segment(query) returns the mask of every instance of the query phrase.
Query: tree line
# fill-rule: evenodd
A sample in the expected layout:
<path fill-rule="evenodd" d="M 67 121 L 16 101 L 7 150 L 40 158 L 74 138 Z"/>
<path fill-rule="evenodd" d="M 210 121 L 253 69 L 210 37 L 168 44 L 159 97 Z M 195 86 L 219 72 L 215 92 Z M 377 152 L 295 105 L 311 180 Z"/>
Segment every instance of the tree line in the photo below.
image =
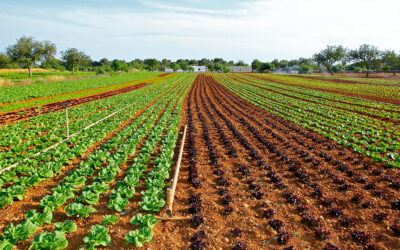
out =
<path fill-rule="evenodd" d="M 283 71 L 293 69 L 299 71 L 299 73 L 309 73 L 313 71 L 326 71 L 333 75 L 336 73 L 347 71 L 360 72 L 366 72 L 366 76 L 367 78 L 372 70 L 383 71 L 393 71 L 394 76 L 400 68 L 400 55 L 392 50 L 387 50 L 383 51 L 379 50 L 377 46 L 367 44 L 363 44 L 358 49 L 348 49 L 341 45 L 328 46 L 319 52 L 314 54 L 312 58 L 301 58 L 297 60 L 280 60 L 276 59 L 271 62 L 273 65 L 273 69 Z"/>
<path fill-rule="evenodd" d="M 57 49 L 54 43 L 47 41 L 39 41 L 32 37 L 23 36 L 17 40 L 15 44 L 8 46 L 5 53 L 0 53 L 0 68 L 27 68 L 31 77 L 33 67 L 38 67 L 46 69 L 53 69 L 62 71 L 69 70 L 73 73 L 78 70 L 95 71 L 100 74 L 123 71 L 128 72 L 132 70 L 163 71 L 168 68 L 176 71 L 180 69 L 184 71 L 191 71 L 194 66 L 206 66 L 209 71 L 218 72 L 230 72 L 230 66 L 249 66 L 241 60 L 236 62 L 232 61 L 226 61 L 221 58 L 208 59 L 204 58 L 200 60 L 194 59 L 181 59 L 174 61 L 168 59 L 158 60 L 153 58 L 147 59 L 137 59 L 130 61 L 116 59 L 112 60 L 105 58 L 97 61 L 93 60 L 86 53 L 75 48 L 70 48 L 60 53 L 61 57 L 56 59 Z M 392 70 L 395 76 L 400 67 L 400 55 L 392 50 L 380 51 L 376 46 L 365 44 L 357 48 L 352 50 L 340 45 L 328 46 L 320 52 L 316 53 L 310 58 L 301 58 L 293 60 L 280 60 L 276 59 L 270 62 L 262 62 L 257 59 L 254 60 L 251 65 L 252 70 L 261 73 L 273 71 L 284 71 L 289 72 L 293 70 L 303 73 L 309 73 L 313 71 L 326 71 L 333 75 L 338 72 L 349 71 L 361 72 L 366 71 L 367 78 L 371 70 L 380 70 L 387 71 Z"/>

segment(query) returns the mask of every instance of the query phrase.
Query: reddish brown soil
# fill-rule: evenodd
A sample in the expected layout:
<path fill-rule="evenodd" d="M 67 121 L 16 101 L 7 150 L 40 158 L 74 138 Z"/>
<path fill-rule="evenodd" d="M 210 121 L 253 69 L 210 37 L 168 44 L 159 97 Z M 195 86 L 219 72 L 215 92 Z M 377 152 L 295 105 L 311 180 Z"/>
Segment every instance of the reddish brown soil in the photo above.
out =
<path fill-rule="evenodd" d="M 188 142 L 186 143 L 183 166 L 177 191 L 177 200 L 174 204 L 177 215 L 188 215 L 189 197 L 192 193 L 201 193 L 203 210 L 199 214 L 204 217 L 205 223 L 196 228 L 188 222 L 163 222 L 156 235 L 153 243 L 147 246 L 156 249 L 175 249 L 188 248 L 194 233 L 204 229 L 206 236 L 201 242 L 207 243 L 207 248 L 216 249 L 228 249 L 233 247 L 237 241 L 242 241 L 251 249 L 277 249 L 288 246 L 293 246 L 297 249 L 322 249 L 328 241 L 344 249 L 360 249 L 363 245 L 352 240 L 351 232 L 355 230 L 371 233 L 375 240 L 369 241 L 383 249 L 393 249 L 400 245 L 400 239 L 392 234 L 389 228 L 398 218 L 400 212 L 390 208 L 390 203 L 399 198 L 399 191 L 388 187 L 390 183 L 399 178 L 398 171 L 389 169 L 383 169 L 381 165 L 372 163 L 369 159 L 356 155 L 351 151 L 322 138 L 278 117 L 274 116 L 236 96 L 220 85 L 211 77 L 200 75 L 196 80 L 189 95 L 189 108 L 187 112 L 193 116 L 194 142 L 197 153 L 197 165 L 201 187 L 195 188 L 189 178 Z M 268 209 L 276 211 L 273 217 L 283 222 L 285 229 L 292 237 L 286 245 L 280 245 L 274 236 L 279 233 L 270 227 L 263 213 Z M 319 219 L 320 227 L 330 232 L 329 241 L 317 240 L 314 234 L 315 227 L 301 220 L 307 214 Z M 221 188 L 235 200 L 230 203 L 234 211 L 229 215 L 224 215 L 224 210 L 227 206 L 222 203 Z M 362 202 L 371 201 L 377 207 L 365 209 L 350 200 L 356 194 L 363 194 Z M 250 183 L 254 186 L 259 185 L 260 190 L 264 195 L 260 201 L 254 198 Z M 354 218 L 355 225 L 348 228 L 341 226 L 339 221 L 344 218 Z M 338 218 L 329 213 L 330 207 L 339 207 L 345 216 Z M 388 219 L 381 222 L 373 218 L 373 213 L 388 212 Z M 377 186 L 371 190 L 366 190 L 365 185 L 356 181 L 364 178 L 367 183 L 374 182 Z M 240 228 L 243 232 L 240 237 L 234 237 L 230 231 L 235 228 Z M 245 165 L 250 171 L 247 177 L 238 171 L 239 167 Z M 348 191 L 339 191 L 339 186 L 344 183 L 351 185 Z M 231 184 L 223 188 L 218 181 L 219 176 Z M 230 154 L 228 139 L 237 153 L 237 158 Z M 299 204 L 308 207 L 308 212 L 300 212 L 296 208 Z M 381 198 L 377 197 L 379 190 L 386 190 Z M 221 140 L 223 133 L 226 140 Z"/>
<path fill-rule="evenodd" d="M 115 90 L 98 94 L 93 95 L 80 98 L 66 100 L 58 102 L 42 105 L 39 110 L 38 107 L 30 107 L 22 110 L 9 112 L 1 114 L 0 119 L 0 124 L 10 124 L 20 120 L 28 119 L 28 118 L 39 115 L 57 111 L 64 109 L 63 103 L 67 102 L 69 103 L 68 107 L 71 107 L 93 101 L 121 94 L 135 90 L 143 87 L 151 83 L 142 83 L 135 85 Z"/>
<path fill-rule="evenodd" d="M 289 86 L 300 87 L 307 89 L 315 90 L 324 92 L 337 94 L 366 99 L 381 102 L 392 103 L 390 104 L 400 105 L 400 101 L 388 99 L 376 96 L 371 96 L 356 94 L 348 93 L 343 91 L 327 90 L 329 89 L 316 88 L 302 85 L 286 83 L 284 82 L 271 79 L 267 78 L 267 75 L 266 77 L 262 77 L 251 74 L 245 74 L 247 75 L 257 79 L 264 80 L 264 81 L 276 83 L 285 85 Z"/>

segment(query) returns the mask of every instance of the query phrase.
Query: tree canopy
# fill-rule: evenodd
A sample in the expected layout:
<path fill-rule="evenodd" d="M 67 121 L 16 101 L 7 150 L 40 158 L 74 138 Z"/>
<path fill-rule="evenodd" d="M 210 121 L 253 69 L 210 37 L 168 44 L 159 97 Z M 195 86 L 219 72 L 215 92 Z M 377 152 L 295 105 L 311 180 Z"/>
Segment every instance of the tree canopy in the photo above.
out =
<path fill-rule="evenodd" d="M 69 68 L 72 70 L 72 74 L 74 74 L 76 68 L 77 70 L 79 67 L 80 66 L 88 64 L 91 60 L 89 56 L 87 55 L 82 51 L 77 51 L 79 50 L 75 48 L 71 48 L 67 50 L 62 52 L 62 58 L 67 66 Z"/>
<path fill-rule="evenodd" d="M 7 48 L 7 54 L 15 63 L 22 64 L 29 69 L 29 77 L 32 77 L 32 69 L 33 65 L 42 60 L 50 57 L 56 54 L 56 46 L 52 42 L 46 41 L 41 42 L 36 40 L 32 37 L 26 37 L 24 36 L 18 39 L 16 44 L 12 45 Z"/>

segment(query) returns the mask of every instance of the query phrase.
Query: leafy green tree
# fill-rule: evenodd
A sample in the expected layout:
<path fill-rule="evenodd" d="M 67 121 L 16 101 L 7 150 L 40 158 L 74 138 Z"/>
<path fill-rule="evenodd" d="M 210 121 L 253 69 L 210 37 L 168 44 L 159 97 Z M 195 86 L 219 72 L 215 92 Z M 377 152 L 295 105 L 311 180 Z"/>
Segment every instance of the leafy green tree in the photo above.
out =
<path fill-rule="evenodd" d="M 26 37 L 24 36 L 18 39 L 16 44 L 12 45 L 7 48 L 7 55 L 14 61 L 27 67 L 29 72 L 29 77 L 32 77 L 32 68 L 34 64 L 44 59 L 56 54 L 56 45 L 48 41 L 39 42 L 32 37 Z"/>
<path fill-rule="evenodd" d="M 229 73 L 231 70 L 231 68 L 229 66 L 225 65 L 223 65 L 222 71 L 225 73 Z"/>
<path fill-rule="evenodd" d="M 9 67 L 11 63 L 11 58 L 7 56 L 8 55 L 4 53 L 0 53 L 0 68 L 9 68 Z"/>
<path fill-rule="evenodd" d="M 82 51 L 77 51 L 79 50 L 75 48 L 71 48 L 67 50 L 62 52 L 62 58 L 67 68 L 71 69 L 73 75 L 75 71 L 75 69 L 79 69 L 80 66 L 83 66 L 88 64 L 91 60 L 89 56 L 87 55 Z"/>
<path fill-rule="evenodd" d="M 361 62 L 365 67 L 367 70 L 366 76 L 368 79 L 369 75 L 370 69 L 379 65 L 381 61 L 380 54 L 381 56 L 381 54 L 379 50 L 376 46 L 366 44 L 362 44 L 358 49 L 350 51 L 349 55 L 351 59 L 357 62 Z"/>
<path fill-rule="evenodd" d="M 324 66 L 328 71 L 331 75 L 334 75 L 334 71 L 332 69 L 335 63 L 336 63 L 346 58 L 347 53 L 347 49 L 340 45 L 334 46 L 330 46 L 328 45 L 326 49 L 323 50 L 318 53 L 314 54 L 313 59 L 319 64 Z"/>
<path fill-rule="evenodd" d="M 309 74 L 311 71 L 312 73 L 313 67 L 307 64 L 301 64 L 299 68 L 299 73 L 302 74 Z"/>
<path fill-rule="evenodd" d="M 238 62 L 233 65 L 238 66 L 247 66 L 249 65 L 243 62 L 245 61 L 239 60 Z"/>
<path fill-rule="evenodd" d="M 170 66 L 171 62 L 171 60 L 167 59 L 163 59 L 161 63 L 162 63 L 163 66 L 168 67 Z"/>
<path fill-rule="evenodd" d="M 218 63 L 214 63 L 214 68 L 213 66 L 214 70 L 214 71 L 218 72 L 222 72 L 223 70 L 223 64 L 216 62 Z"/>
<path fill-rule="evenodd" d="M 263 63 L 261 63 L 258 71 L 259 73 L 270 72 L 270 71 L 274 70 L 274 64 L 267 62 Z"/>
<path fill-rule="evenodd" d="M 48 69 L 52 69 L 61 70 L 61 71 L 65 70 L 65 67 L 60 64 L 62 63 L 59 59 L 52 57 L 50 57 L 41 62 L 40 68 Z"/>
<path fill-rule="evenodd" d="M 181 60 L 179 63 L 180 68 L 184 71 L 187 71 L 189 67 L 189 65 L 188 61 L 184 60 Z"/>
<path fill-rule="evenodd" d="M 393 71 L 393 75 L 396 76 L 396 72 L 400 67 L 400 55 L 393 51 L 388 50 L 384 52 L 383 51 L 382 60 L 386 65 L 390 66 Z"/>
<path fill-rule="evenodd" d="M 112 61 L 111 63 L 107 58 L 102 58 L 99 62 L 101 66 L 111 66 L 111 65 Z"/>
<path fill-rule="evenodd" d="M 153 58 L 154 59 L 146 59 L 144 60 L 144 64 L 152 71 L 154 71 L 157 67 L 159 63 L 159 61 Z"/>
<path fill-rule="evenodd" d="M 262 63 L 258 60 L 256 59 L 254 60 L 253 61 L 251 65 L 253 71 L 257 71 L 257 73 L 260 69 Z"/>
<path fill-rule="evenodd" d="M 130 69 L 129 65 L 124 61 L 119 60 L 115 59 L 116 60 L 113 60 L 110 66 L 112 70 L 116 72 L 119 71 L 123 71 L 128 72 Z"/>
<path fill-rule="evenodd" d="M 210 60 L 205 58 L 204 58 L 200 60 L 199 63 L 200 66 L 205 66 L 210 63 Z"/>
<path fill-rule="evenodd" d="M 172 63 L 170 64 L 172 65 L 170 65 L 173 70 L 176 71 L 180 68 L 180 65 L 178 63 L 174 62 Z"/>
<path fill-rule="evenodd" d="M 214 66 L 214 64 L 210 63 L 208 64 L 207 65 L 208 71 L 212 72 L 215 71 Z"/>

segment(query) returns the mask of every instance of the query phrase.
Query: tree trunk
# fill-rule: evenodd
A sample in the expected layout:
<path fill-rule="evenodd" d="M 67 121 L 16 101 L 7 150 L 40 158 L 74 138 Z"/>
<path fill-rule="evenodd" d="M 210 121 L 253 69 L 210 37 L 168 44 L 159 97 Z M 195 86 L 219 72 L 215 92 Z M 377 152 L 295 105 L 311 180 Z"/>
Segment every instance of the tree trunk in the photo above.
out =
<path fill-rule="evenodd" d="M 334 74 L 331 68 L 332 67 L 326 67 L 329 73 L 333 76 L 334 76 Z"/>
<path fill-rule="evenodd" d="M 32 78 L 32 67 L 30 64 L 28 67 L 29 74 L 29 78 Z"/>
<path fill-rule="evenodd" d="M 369 78 L 369 68 L 367 68 L 366 78 Z"/>
<path fill-rule="evenodd" d="M 76 67 L 72 66 L 72 74 L 74 74 L 74 68 Z"/>
<path fill-rule="evenodd" d="M 396 76 L 396 68 L 394 68 L 393 76 Z"/>

